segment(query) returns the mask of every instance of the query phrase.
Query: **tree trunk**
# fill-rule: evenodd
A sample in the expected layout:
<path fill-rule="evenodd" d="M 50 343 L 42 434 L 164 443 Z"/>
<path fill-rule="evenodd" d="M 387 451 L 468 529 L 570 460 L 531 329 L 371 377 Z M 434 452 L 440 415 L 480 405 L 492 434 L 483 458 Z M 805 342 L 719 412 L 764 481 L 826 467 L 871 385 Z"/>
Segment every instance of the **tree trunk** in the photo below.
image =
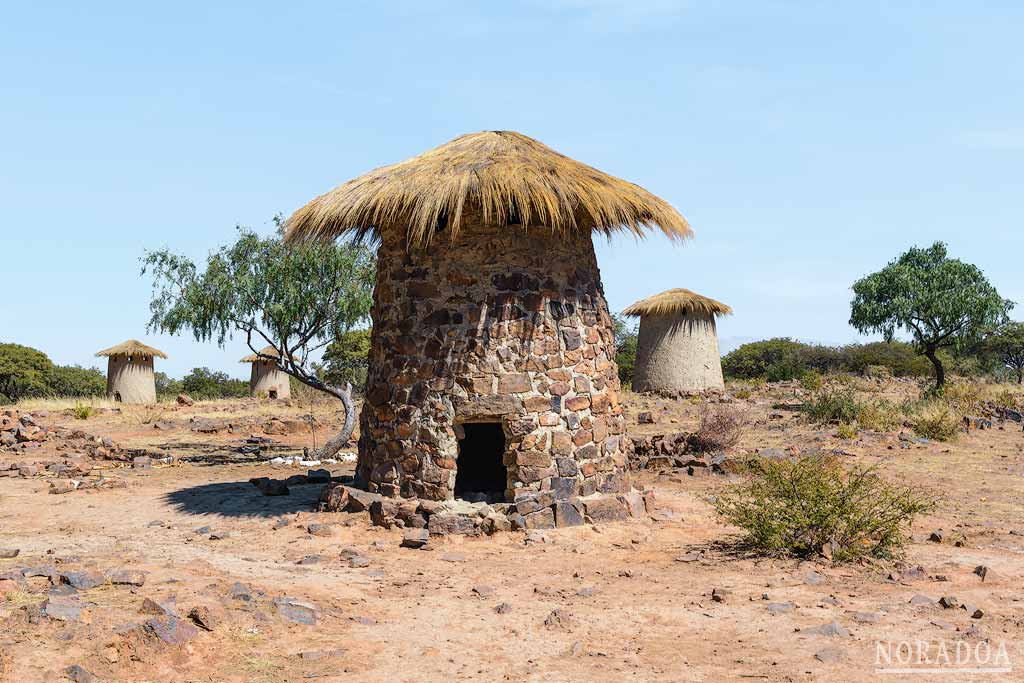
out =
<path fill-rule="evenodd" d="M 926 348 L 924 355 L 930 360 L 933 365 L 935 371 L 936 387 L 937 389 L 941 389 L 945 383 L 945 375 L 944 368 L 936 353 L 936 349 L 932 348 Z"/>
<path fill-rule="evenodd" d="M 1020 368 L 1017 370 L 1018 384 L 1024 384 L 1024 368 Z"/>
<path fill-rule="evenodd" d="M 354 430 L 356 416 L 354 404 L 351 393 L 351 385 L 349 384 L 343 389 L 332 387 L 326 387 L 322 389 L 341 400 L 345 410 L 345 420 L 341 431 L 336 435 L 328 440 L 322 447 L 311 452 L 307 452 L 307 456 L 317 460 L 321 460 L 332 457 L 349 441 Z"/>

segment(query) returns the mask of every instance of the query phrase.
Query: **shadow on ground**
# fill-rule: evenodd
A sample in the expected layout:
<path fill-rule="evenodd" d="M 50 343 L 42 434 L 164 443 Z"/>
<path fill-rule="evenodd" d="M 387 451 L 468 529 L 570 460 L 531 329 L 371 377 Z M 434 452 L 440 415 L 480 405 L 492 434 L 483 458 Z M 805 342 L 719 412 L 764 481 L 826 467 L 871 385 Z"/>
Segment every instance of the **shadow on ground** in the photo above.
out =
<path fill-rule="evenodd" d="M 221 515 L 227 517 L 272 517 L 304 511 L 315 511 L 322 484 L 312 484 L 291 486 L 289 496 L 265 496 L 248 481 L 205 484 L 176 490 L 164 495 L 164 500 L 178 511 L 198 515 Z"/>

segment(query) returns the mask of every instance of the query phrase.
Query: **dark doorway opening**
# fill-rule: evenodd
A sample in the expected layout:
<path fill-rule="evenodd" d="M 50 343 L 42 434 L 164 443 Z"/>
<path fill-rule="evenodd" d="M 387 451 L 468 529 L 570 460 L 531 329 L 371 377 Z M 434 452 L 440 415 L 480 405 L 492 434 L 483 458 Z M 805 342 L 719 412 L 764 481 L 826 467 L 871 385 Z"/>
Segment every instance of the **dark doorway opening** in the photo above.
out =
<path fill-rule="evenodd" d="M 492 502 L 500 502 L 504 500 L 507 483 L 507 469 L 503 462 L 505 447 L 505 437 L 500 423 L 466 423 L 462 425 L 465 436 L 459 440 L 456 481 L 454 493 L 456 497 L 468 500 L 486 500 Z"/>
<path fill-rule="evenodd" d="M 115 392 L 114 395 L 114 401 L 119 403 L 122 402 L 122 398 L 120 392 Z"/>
<path fill-rule="evenodd" d="M 278 391 L 275 389 L 271 389 L 269 392 L 269 398 L 272 399 L 277 399 L 278 397 Z"/>

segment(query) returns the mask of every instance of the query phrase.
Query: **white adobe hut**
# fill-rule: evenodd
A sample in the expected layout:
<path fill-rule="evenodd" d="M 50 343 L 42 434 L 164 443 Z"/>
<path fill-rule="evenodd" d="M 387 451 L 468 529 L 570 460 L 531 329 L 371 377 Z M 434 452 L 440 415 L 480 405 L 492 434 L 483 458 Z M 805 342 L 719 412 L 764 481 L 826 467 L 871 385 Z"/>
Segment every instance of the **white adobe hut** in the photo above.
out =
<path fill-rule="evenodd" d="M 251 397 L 267 397 L 271 399 L 290 399 L 290 376 L 279 368 L 275 359 L 281 355 L 274 346 L 268 346 L 256 353 L 244 357 L 239 361 L 245 363 L 251 363 L 252 367 L 249 390 Z"/>
<path fill-rule="evenodd" d="M 107 388 L 107 397 L 114 401 L 127 404 L 147 404 L 156 403 L 154 364 L 154 357 L 168 358 L 164 352 L 135 340 L 129 340 L 120 344 L 95 353 L 97 357 L 108 357 Z"/>
<path fill-rule="evenodd" d="M 725 304 L 682 288 L 674 288 L 635 303 L 623 311 L 624 315 L 640 318 L 637 355 L 632 387 L 637 392 L 697 393 L 710 389 L 724 389 L 724 384 L 716 328 L 716 316 L 732 314 L 732 309 Z"/>

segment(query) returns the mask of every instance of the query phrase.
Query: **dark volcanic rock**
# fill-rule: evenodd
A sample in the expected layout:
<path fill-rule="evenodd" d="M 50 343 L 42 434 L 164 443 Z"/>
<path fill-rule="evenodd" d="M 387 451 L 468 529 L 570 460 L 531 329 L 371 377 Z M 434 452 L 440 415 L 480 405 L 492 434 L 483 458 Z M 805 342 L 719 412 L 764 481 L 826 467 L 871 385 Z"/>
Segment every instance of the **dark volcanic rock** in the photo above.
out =
<path fill-rule="evenodd" d="M 170 615 L 165 615 L 152 618 L 144 623 L 144 631 L 149 635 L 170 646 L 183 645 L 198 635 L 198 629 L 189 622 Z"/>

